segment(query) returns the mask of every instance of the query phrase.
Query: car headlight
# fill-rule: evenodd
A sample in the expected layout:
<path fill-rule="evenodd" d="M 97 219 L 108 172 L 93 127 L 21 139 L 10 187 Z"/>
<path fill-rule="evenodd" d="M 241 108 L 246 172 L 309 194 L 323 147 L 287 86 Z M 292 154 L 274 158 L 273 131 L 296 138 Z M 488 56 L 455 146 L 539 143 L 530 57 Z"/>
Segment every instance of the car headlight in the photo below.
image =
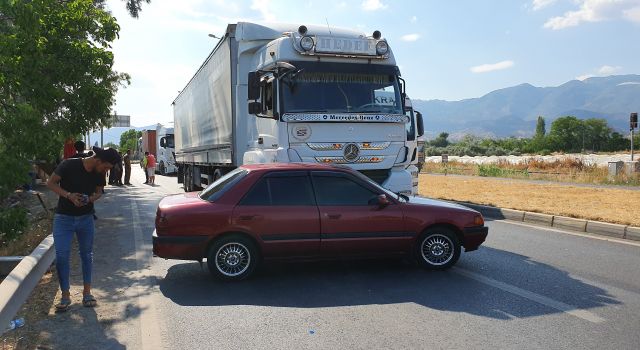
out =
<path fill-rule="evenodd" d="M 386 55 L 389 49 L 388 45 L 386 41 L 378 41 L 378 43 L 376 45 L 376 51 L 378 55 Z"/>
<path fill-rule="evenodd" d="M 305 51 L 309 51 L 313 48 L 314 44 L 314 41 L 312 37 L 308 36 L 303 36 L 300 41 L 300 45 Z"/>

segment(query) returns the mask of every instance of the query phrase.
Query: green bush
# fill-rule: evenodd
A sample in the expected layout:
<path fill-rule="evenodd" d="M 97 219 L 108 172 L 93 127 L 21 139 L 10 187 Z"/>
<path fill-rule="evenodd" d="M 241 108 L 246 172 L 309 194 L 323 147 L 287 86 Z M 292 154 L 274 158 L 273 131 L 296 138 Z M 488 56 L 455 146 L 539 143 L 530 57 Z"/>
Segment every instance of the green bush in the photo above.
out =
<path fill-rule="evenodd" d="M 27 227 L 28 223 L 26 209 L 19 207 L 15 207 L 11 208 L 6 208 L 0 209 L 0 240 L 4 245 L 4 242 L 12 240 L 22 234 Z"/>
<path fill-rule="evenodd" d="M 478 167 L 478 175 L 485 177 L 511 177 L 516 176 L 529 177 L 529 173 L 525 170 L 508 169 L 502 168 L 494 164 L 490 164 L 484 165 L 480 164 Z"/>

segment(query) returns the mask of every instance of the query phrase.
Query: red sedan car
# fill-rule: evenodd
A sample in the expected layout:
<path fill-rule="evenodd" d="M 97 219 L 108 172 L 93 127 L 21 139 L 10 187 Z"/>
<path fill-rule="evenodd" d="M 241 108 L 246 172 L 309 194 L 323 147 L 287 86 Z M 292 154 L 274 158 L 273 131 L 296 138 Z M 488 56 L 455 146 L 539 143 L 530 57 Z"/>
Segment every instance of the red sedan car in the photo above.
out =
<path fill-rule="evenodd" d="M 346 167 L 310 164 L 242 165 L 201 191 L 170 196 L 163 199 L 158 206 L 153 237 L 153 255 L 164 258 L 201 261 L 206 258 L 209 269 L 215 277 L 233 280 L 243 279 L 250 275 L 263 260 L 284 259 L 302 259 L 306 260 L 378 257 L 410 257 L 423 267 L 429 269 L 447 269 L 457 262 L 463 246 L 467 252 L 477 249 L 485 240 L 488 231 L 480 212 L 458 205 L 429 199 L 393 194 L 363 175 Z"/>

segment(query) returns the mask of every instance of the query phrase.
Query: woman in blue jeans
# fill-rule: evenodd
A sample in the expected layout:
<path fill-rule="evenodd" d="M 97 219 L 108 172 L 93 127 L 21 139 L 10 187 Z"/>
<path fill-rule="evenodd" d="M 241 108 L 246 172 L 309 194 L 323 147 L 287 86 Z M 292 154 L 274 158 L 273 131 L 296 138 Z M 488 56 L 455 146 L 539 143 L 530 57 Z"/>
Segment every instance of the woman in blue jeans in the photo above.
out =
<path fill-rule="evenodd" d="M 65 160 L 57 167 L 47 183 L 48 188 L 60 196 L 54 217 L 53 228 L 54 243 L 56 254 L 56 267 L 62 295 L 60 303 L 56 305 L 57 311 L 66 311 L 71 303 L 69 274 L 70 276 L 70 257 L 71 245 L 74 233 L 77 237 L 82 265 L 83 279 L 84 284 L 82 304 L 87 307 L 93 307 L 97 304 L 96 300 L 91 294 L 91 281 L 92 273 L 94 225 L 94 210 L 93 203 L 101 197 L 105 183 L 105 173 L 113 167 L 121 159 L 116 149 L 105 149 L 94 147 L 94 155 L 86 158 L 70 159 Z"/>

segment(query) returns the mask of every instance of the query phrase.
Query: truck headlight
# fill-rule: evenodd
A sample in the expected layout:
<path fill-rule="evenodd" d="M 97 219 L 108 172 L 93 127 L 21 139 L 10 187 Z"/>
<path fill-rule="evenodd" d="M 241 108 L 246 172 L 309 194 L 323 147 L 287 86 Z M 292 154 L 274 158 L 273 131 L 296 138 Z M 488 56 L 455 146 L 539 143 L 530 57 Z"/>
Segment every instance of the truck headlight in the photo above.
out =
<path fill-rule="evenodd" d="M 376 51 L 378 55 L 385 55 L 388 51 L 389 48 L 387 42 L 385 41 L 378 41 L 378 42 L 376 45 Z"/>
<path fill-rule="evenodd" d="M 300 41 L 300 45 L 305 51 L 309 51 L 313 48 L 314 44 L 314 41 L 312 37 L 308 36 L 303 36 Z"/>

